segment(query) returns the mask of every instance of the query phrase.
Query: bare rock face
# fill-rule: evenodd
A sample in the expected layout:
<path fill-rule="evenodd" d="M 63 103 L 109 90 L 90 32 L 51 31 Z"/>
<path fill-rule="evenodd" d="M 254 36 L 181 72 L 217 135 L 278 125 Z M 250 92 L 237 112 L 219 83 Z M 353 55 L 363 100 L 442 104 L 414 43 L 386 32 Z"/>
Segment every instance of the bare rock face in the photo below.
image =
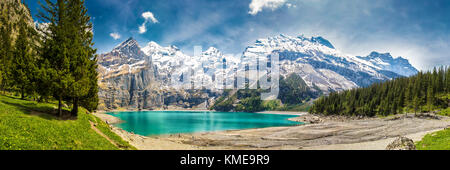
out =
<path fill-rule="evenodd" d="M 19 22 L 21 18 L 25 18 L 25 21 L 30 25 L 28 26 L 34 27 L 34 21 L 27 6 L 20 1 L 22 0 L 0 0 L 0 15 L 4 17 L 5 17 L 6 21 L 5 20 L 6 23 L 11 25 L 11 30 L 10 34 L 13 41 L 17 38 L 19 29 L 18 26 L 18 22 Z M 5 26 L 0 21 L 0 28 Z"/>
<path fill-rule="evenodd" d="M 405 137 L 400 137 L 398 138 L 386 147 L 386 150 L 416 150 L 416 148 L 414 144 L 413 140 L 410 139 Z"/>
<path fill-rule="evenodd" d="M 157 85 L 151 58 L 147 57 L 141 50 L 136 40 L 130 38 L 115 48 L 109 53 L 101 55 L 98 60 L 99 66 L 98 71 L 100 75 L 99 89 L 100 107 L 105 110 L 122 108 L 134 110 L 147 108 L 150 106 L 160 106 L 162 102 L 161 96 L 151 87 Z"/>
<path fill-rule="evenodd" d="M 208 99 L 216 97 L 216 94 L 208 91 L 196 90 L 176 90 L 168 88 L 163 88 L 163 83 L 152 61 L 151 57 L 142 52 L 136 40 L 130 38 L 116 47 L 109 53 L 100 55 L 98 61 L 99 66 L 98 70 L 99 76 L 99 97 L 100 101 L 99 110 L 109 110 L 124 109 L 128 110 L 155 109 L 166 108 L 170 106 L 177 108 L 192 108 L 203 103 L 208 103 Z"/>
<path fill-rule="evenodd" d="M 156 85 L 157 84 L 153 78 L 152 74 L 151 69 L 142 69 L 135 73 L 129 73 L 105 79 L 102 80 L 103 88 L 100 88 L 99 92 L 99 96 L 103 101 L 106 108 L 111 109 L 123 108 L 135 110 L 136 109 L 146 109 L 152 106 L 157 107 L 161 106 L 163 102 L 162 95 L 156 91 L 152 89 L 152 85 Z"/>

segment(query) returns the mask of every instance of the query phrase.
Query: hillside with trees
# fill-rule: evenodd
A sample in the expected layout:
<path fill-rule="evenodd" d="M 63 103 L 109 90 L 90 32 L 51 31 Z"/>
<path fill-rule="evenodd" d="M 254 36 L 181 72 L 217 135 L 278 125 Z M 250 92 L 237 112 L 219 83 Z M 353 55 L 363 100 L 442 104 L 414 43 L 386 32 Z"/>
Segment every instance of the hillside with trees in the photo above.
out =
<path fill-rule="evenodd" d="M 34 23 L 27 6 L 19 0 L 1 0 L 0 5 L 0 104 L 0 150 L 21 150 L 25 149 L 34 150 L 48 149 L 57 150 L 99 150 L 136 149 L 110 130 L 109 125 L 89 113 L 97 109 L 98 99 L 96 51 L 93 47 L 93 41 L 92 24 L 83 0 L 59 0 L 55 1 L 45 0 L 41 5 L 43 9 L 38 16 L 46 23 L 40 25 Z"/>
<path fill-rule="evenodd" d="M 265 111 L 269 110 L 274 111 L 276 110 L 281 111 L 307 111 L 310 105 L 308 102 L 315 98 L 319 97 L 322 94 L 319 88 L 310 88 L 300 76 L 296 74 L 292 74 L 288 76 L 280 78 L 279 85 L 280 89 L 278 97 L 276 100 L 264 101 L 261 100 L 261 93 L 265 91 L 261 89 L 249 89 L 249 88 L 237 90 L 236 93 L 231 94 L 231 90 L 226 90 L 222 97 L 220 97 L 210 109 L 212 110 L 221 111 L 254 112 Z"/>
<path fill-rule="evenodd" d="M 16 0 L 1 1 L 0 27 L 1 31 L 0 38 L 1 43 L 0 54 L 0 89 L 3 94 L 18 94 L 22 100 L 32 100 L 40 102 L 46 102 L 52 100 L 58 100 L 58 116 L 76 118 L 78 113 L 79 105 L 91 111 L 96 110 L 98 103 L 98 97 L 97 72 L 96 51 L 93 47 L 93 41 L 92 24 L 83 0 L 59 0 L 55 2 L 48 0 L 43 1 L 41 5 L 44 10 L 39 12 L 38 16 L 44 24 L 33 24 L 33 20 L 26 5 Z M 63 106 L 68 104 L 72 105 L 70 113 L 63 113 Z"/>
<path fill-rule="evenodd" d="M 370 117 L 379 115 L 384 116 L 392 114 L 430 112 L 439 112 L 444 115 L 448 113 L 448 109 L 450 105 L 450 67 L 440 67 L 428 72 L 420 72 L 416 75 L 411 77 L 402 77 L 389 81 L 380 83 L 376 83 L 368 87 L 355 89 L 339 92 L 332 93 L 328 96 L 316 100 L 310 112 L 315 114 L 334 115 L 357 116 L 366 116 Z"/>

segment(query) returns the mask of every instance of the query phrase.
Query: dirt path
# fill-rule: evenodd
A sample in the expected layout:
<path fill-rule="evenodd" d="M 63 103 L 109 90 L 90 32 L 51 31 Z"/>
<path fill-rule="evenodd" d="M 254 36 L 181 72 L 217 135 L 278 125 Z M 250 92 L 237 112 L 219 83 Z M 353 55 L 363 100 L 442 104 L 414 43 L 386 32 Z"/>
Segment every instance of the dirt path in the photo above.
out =
<path fill-rule="evenodd" d="M 97 128 L 95 127 L 95 123 L 94 123 L 90 121 L 89 121 L 91 128 L 92 129 L 98 134 L 105 138 L 106 139 L 112 144 L 118 148 L 121 149 L 116 143 L 103 133 Z"/>
<path fill-rule="evenodd" d="M 148 137 L 135 134 L 128 132 L 116 127 L 112 126 L 111 127 L 113 132 L 114 132 L 135 147 L 140 150 L 203 150 L 207 148 L 205 148 L 200 146 L 196 146 L 183 143 L 183 139 L 176 136 L 172 136 Z"/>

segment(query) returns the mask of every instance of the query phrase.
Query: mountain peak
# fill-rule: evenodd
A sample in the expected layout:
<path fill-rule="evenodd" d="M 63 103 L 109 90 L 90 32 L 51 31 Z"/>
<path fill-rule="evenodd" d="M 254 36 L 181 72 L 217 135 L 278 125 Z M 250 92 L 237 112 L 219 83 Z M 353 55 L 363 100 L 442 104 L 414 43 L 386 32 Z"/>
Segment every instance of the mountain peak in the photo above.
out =
<path fill-rule="evenodd" d="M 319 44 L 330 48 L 335 49 L 335 47 L 326 39 L 320 36 L 316 37 L 312 36 L 314 37 L 309 38 L 305 37 L 303 34 L 296 37 L 296 38 L 302 41 L 308 41 L 310 42 Z M 295 39 L 295 38 L 288 36 L 284 34 L 281 34 L 275 38 L 288 39 Z"/>
<path fill-rule="evenodd" d="M 204 52 L 210 53 L 214 52 L 218 52 L 220 51 L 216 48 L 214 47 L 210 47 Z"/>
<path fill-rule="evenodd" d="M 133 37 L 129 37 L 126 41 L 133 41 L 135 39 Z"/>
<path fill-rule="evenodd" d="M 177 46 L 173 45 L 170 45 L 170 48 L 176 51 L 179 51 L 180 50 Z"/>
<path fill-rule="evenodd" d="M 113 53 L 117 53 L 119 55 L 123 57 L 127 56 L 133 58 L 139 59 L 144 57 L 145 56 L 142 52 L 140 47 L 138 43 L 134 38 L 130 37 L 130 38 L 120 44 L 112 50 Z"/>
<path fill-rule="evenodd" d="M 138 42 L 132 37 L 129 37 L 127 40 L 122 43 L 123 44 L 134 44 Z"/>
<path fill-rule="evenodd" d="M 131 37 L 129 38 L 128 39 L 117 46 L 115 47 L 113 51 L 116 50 L 118 50 L 129 47 L 133 47 L 131 48 L 138 47 L 139 49 L 139 46 L 137 42 L 134 38 Z"/>
<path fill-rule="evenodd" d="M 373 64 L 383 70 L 386 70 L 394 72 L 400 75 L 406 76 L 410 76 L 415 74 L 419 71 L 411 65 L 407 59 L 400 57 L 394 59 L 392 55 L 389 53 L 381 53 L 374 51 L 367 55 L 369 56 L 363 57 L 358 56 L 358 58 L 371 62 Z"/>
<path fill-rule="evenodd" d="M 330 48 L 335 49 L 335 47 L 326 39 L 320 36 L 316 37 L 311 37 L 311 42 L 313 42 L 321 44 Z"/>
<path fill-rule="evenodd" d="M 130 65 L 138 62 L 142 60 L 146 59 L 147 56 L 142 52 L 140 47 L 138 43 L 134 38 L 130 37 L 130 38 L 120 44 L 114 48 L 111 52 L 103 54 L 100 55 L 98 59 L 98 63 L 103 66 L 105 67 L 116 66 L 120 66 L 125 64 L 129 64 Z"/>
<path fill-rule="evenodd" d="M 284 34 L 280 34 L 279 37 L 284 38 L 288 38 L 290 37 Z"/>
<path fill-rule="evenodd" d="M 306 38 L 304 34 L 302 34 L 296 37 L 299 39 L 304 40 L 308 40 L 308 38 Z"/>
<path fill-rule="evenodd" d="M 150 41 L 147 45 L 147 47 L 161 48 L 161 46 L 157 43 L 153 41 Z"/>
<path fill-rule="evenodd" d="M 210 47 L 205 51 L 204 50 L 203 55 L 213 56 L 213 55 L 215 56 L 219 56 L 223 54 L 216 48 L 214 47 Z"/>
<path fill-rule="evenodd" d="M 369 56 L 371 57 L 384 56 L 391 56 L 392 57 L 390 53 L 380 53 L 376 51 L 372 51 Z"/>

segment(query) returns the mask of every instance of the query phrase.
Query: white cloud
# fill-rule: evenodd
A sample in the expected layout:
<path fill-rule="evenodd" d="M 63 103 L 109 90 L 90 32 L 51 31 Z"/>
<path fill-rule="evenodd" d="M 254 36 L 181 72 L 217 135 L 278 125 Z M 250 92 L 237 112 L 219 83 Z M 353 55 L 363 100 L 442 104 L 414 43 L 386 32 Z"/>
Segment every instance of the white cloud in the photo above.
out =
<path fill-rule="evenodd" d="M 252 0 L 249 6 L 250 9 L 249 14 L 254 15 L 258 14 L 260 12 L 264 9 L 269 9 L 274 10 L 279 8 L 286 4 L 287 0 Z M 289 7 L 293 5 L 291 4 L 287 5 L 289 6 Z"/>
<path fill-rule="evenodd" d="M 150 20 L 154 23 L 158 23 L 159 21 L 155 18 L 153 13 L 148 11 L 146 12 L 145 12 L 142 14 L 142 18 L 143 16 L 146 20 L 146 21 Z"/>
<path fill-rule="evenodd" d="M 152 12 L 147 11 L 147 12 L 142 13 L 142 17 L 145 19 L 144 23 L 140 26 L 139 27 L 139 33 L 142 34 L 146 32 L 147 32 L 146 24 L 149 22 L 155 23 L 159 23 L 159 21 L 157 20 Z"/>
<path fill-rule="evenodd" d="M 143 25 L 139 26 L 139 33 L 142 34 L 146 32 L 147 31 L 145 23 L 146 25 L 146 22 L 145 22 L 144 21 Z"/>
<path fill-rule="evenodd" d="M 122 38 L 121 37 L 121 35 L 119 33 L 115 32 L 114 33 L 110 33 L 110 36 L 115 40 Z"/>

